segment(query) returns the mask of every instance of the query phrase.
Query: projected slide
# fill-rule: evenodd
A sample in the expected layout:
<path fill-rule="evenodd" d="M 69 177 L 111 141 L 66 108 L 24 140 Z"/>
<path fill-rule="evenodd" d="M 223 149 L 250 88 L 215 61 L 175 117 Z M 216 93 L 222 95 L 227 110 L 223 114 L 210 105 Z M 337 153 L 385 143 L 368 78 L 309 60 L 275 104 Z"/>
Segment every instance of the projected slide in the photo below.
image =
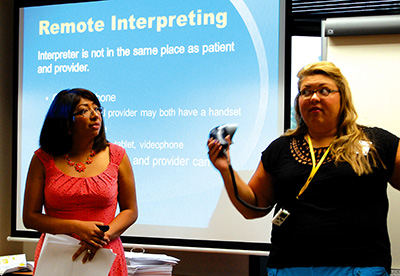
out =
<path fill-rule="evenodd" d="M 223 200 L 224 190 L 222 179 L 208 159 L 206 142 L 210 131 L 215 126 L 227 123 L 237 123 L 238 127 L 231 150 L 233 168 L 240 172 L 251 173 L 255 169 L 266 146 L 282 132 L 278 87 L 279 49 L 279 1 L 210 0 L 202 1 L 187 0 L 183 1 L 152 0 L 148 1 L 111 0 L 81 3 L 23 8 L 21 25 L 23 32 L 20 48 L 20 130 L 20 202 L 22 202 L 25 178 L 31 157 L 38 146 L 39 133 L 47 110 L 55 94 L 63 89 L 81 87 L 94 91 L 105 109 L 104 116 L 107 139 L 125 148 L 133 166 L 137 188 L 139 215 L 137 223 L 128 230 L 126 235 L 165 237 L 200 239 L 214 239 L 211 227 L 225 233 L 224 226 L 212 221 L 217 215 L 228 220 L 237 220 L 247 232 L 238 231 L 230 240 L 246 241 L 250 236 L 260 242 L 268 242 L 269 221 L 248 222 L 238 217 L 226 218 L 224 210 L 233 208 L 230 203 Z M 19 219 L 19 228 L 24 229 Z"/>

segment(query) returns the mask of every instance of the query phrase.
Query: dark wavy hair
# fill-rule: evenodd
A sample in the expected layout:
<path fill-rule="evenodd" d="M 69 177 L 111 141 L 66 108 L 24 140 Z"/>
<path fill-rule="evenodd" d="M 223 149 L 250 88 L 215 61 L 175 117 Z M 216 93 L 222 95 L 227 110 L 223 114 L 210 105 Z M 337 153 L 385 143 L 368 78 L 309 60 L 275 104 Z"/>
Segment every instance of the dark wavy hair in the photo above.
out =
<path fill-rule="evenodd" d="M 76 88 L 72 89 L 66 89 L 59 92 L 53 100 L 45 118 L 40 135 L 40 147 L 45 151 L 55 156 L 63 155 L 70 151 L 72 144 L 72 138 L 70 133 L 74 119 L 74 115 L 73 114 L 76 107 L 82 98 L 88 99 L 98 106 L 101 106 L 97 96 L 92 92 L 86 89 L 80 88 Z M 102 120 L 100 132 L 94 139 L 93 150 L 98 152 L 106 148 L 108 144 L 105 133 L 104 121 Z"/>

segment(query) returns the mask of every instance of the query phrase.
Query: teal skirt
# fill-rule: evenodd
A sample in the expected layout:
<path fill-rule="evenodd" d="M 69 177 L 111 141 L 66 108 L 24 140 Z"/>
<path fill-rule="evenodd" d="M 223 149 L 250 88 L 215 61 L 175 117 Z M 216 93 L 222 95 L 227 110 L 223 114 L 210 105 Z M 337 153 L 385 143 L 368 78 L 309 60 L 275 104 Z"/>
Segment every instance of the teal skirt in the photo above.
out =
<path fill-rule="evenodd" d="M 388 272 L 382 267 L 295 267 L 291 268 L 282 268 L 284 269 L 268 268 L 267 271 L 268 271 L 267 275 L 270 276 L 361 276 L 389 276 Z"/>

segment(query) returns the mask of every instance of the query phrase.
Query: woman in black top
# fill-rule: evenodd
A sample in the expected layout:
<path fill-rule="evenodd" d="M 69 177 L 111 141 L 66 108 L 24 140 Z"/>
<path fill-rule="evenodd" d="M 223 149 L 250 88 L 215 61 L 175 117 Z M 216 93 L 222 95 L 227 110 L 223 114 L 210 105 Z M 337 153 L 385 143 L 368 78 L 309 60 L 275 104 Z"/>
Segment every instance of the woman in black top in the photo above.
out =
<path fill-rule="evenodd" d="M 247 185 L 235 171 L 234 174 L 240 198 L 252 205 L 263 207 L 276 205 L 275 213 L 281 210 L 290 215 L 279 225 L 273 225 L 271 237 L 272 248 L 268 261 L 269 275 L 346 275 L 361 272 L 370 275 L 389 275 L 391 264 L 390 245 L 386 223 L 388 208 L 387 181 L 395 188 L 400 190 L 400 155 L 399 138 L 383 129 L 365 127 L 356 123 L 357 115 L 352 101 L 351 92 L 347 81 L 336 66 L 329 62 L 318 62 L 305 66 L 298 74 L 299 79 L 298 84 L 299 92 L 295 101 L 297 127 L 288 131 L 269 145 L 262 155 L 261 162 Z M 243 216 L 249 219 L 265 216 L 268 212 L 251 209 L 240 202 L 235 195 L 229 165 L 229 149 L 227 153 L 228 158 L 221 154 L 222 147 L 217 140 L 209 139 L 208 143 L 210 160 L 221 173 L 228 193 L 233 204 Z"/>

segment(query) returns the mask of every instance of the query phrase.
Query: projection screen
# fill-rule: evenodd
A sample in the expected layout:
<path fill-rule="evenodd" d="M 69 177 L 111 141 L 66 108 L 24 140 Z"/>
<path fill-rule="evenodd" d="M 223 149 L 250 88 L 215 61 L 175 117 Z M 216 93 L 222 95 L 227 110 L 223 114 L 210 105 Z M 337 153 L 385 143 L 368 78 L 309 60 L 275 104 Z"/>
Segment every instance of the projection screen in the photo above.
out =
<path fill-rule="evenodd" d="M 25 228 L 22 222 L 22 212 L 25 181 L 30 160 L 38 146 L 39 134 L 47 111 L 54 96 L 63 89 L 81 87 L 91 90 L 97 95 L 105 109 L 103 117 L 108 140 L 125 148 L 133 167 L 136 183 L 139 213 L 138 221 L 123 234 L 123 243 L 232 250 L 250 250 L 255 254 L 268 251 L 272 216 L 255 220 L 246 220 L 239 215 L 227 198 L 221 177 L 208 160 L 206 143 L 210 130 L 216 126 L 227 123 L 239 124 L 231 147 L 232 165 L 245 179 L 249 179 L 260 161 L 261 153 L 269 143 L 283 132 L 283 91 L 282 84 L 284 1 L 229 0 L 181 1 L 149 0 L 143 1 L 121 0 L 54 3 L 53 1 L 40 1 L 40 5 L 35 5 L 35 1 L 24 1 L 28 4 L 18 7 L 19 19 L 18 38 L 17 79 L 14 126 L 14 207 L 12 237 L 38 237 L 38 233 Z"/>

